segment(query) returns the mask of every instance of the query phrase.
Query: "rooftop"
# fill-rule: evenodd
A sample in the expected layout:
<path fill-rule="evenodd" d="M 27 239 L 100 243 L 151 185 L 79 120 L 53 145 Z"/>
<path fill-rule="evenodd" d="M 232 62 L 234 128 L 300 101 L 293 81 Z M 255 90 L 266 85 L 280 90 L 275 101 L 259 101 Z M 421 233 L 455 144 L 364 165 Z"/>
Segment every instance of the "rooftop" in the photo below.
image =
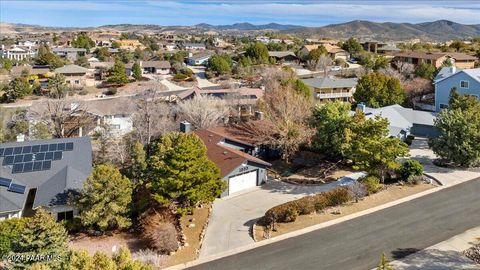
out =
<path fill-rule="evenodd" d="M 316 77 L 316 78 L 307 79 L 303 79 L 303 82 L 307 85 L 314 88 L 324 89 L 335 88 L 351 88 L 356 86 L 357 84 L 358 79 L 356 78 L 349 78 L 345 79 L 341 78 L 319 77 Z"/>

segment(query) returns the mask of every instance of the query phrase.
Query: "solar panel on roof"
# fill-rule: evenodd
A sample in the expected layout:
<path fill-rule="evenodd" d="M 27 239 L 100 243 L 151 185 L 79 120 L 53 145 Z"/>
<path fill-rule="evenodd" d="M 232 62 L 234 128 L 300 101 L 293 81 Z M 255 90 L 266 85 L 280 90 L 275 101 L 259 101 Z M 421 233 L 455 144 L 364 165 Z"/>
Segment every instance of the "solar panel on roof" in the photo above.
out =
<path fill-rule="evenodd" d="M 23 163 L 19 163 L 21 164 L 14 164 L 12 171 L 12 173 L 21 173 L 23 170 Z"/>
<path fill-rule="evenodd" d="M 26 163 L 25 163 L 23 168 L 23 172 L 29 172 L 33 171 L 33 162 L 28 162 Z"/>
<path fill-rule="evenodd" d="M 33 160 L 33 154 L 27 154 L 23 155 L 23 162 L 29 162 Z"/>
<path fill-rule="evenodd" d="M 47 152 L 49 147 L 49 146 L 45 144 L 46 145 L 41 145 L 40 148 L 40 152 Z"/>
<path fill-rule="evenodd" d="M 25 154 L 31 153 L 32 147 L 30 146 L 24 146 L 23 149 L 22 153 Z"/>
<path fill-rule="evenodd" d="M 57 146 L 57 150 L 61 151 L 65 151 L 65 143 L 59 143 Z"/>
<path fill-rule="evenodd" d="M 19 163 L 23 162 L 23 155 L 16 155 L 14 158 L 14 163 Z"/>
<path fill-rule="evenodd" d="M 58 152 L 54 152 L 54 155 L 53 160 L 61 160 L 62 158 L 62 152 L 60 151 L 56 151 Z"/>
<path fill-rule="evenodd" d="M 12 165 L 14 160 L 14 156 L 6 156 L 3 161 L 3 165 Z"/>
<path fill-rule="evenodd" d="M 40 145 L 36 145 L 32 146 L 32 153 L 36 153 L 40 151 Z"/>
<path fill-rule="evenodd" d="M 41 161 L 45 159 L 45 153 L 39 153 L 35 154 L 35 160 Z"/>
<path fill-rule="evenodd" d="M 45 160 L 53 160 L 53 152 L 48 152 L 46 153 L 45 154 Z"/>
<path fill-rule="evenodd" d="M 4 150 L 2 147 L 0 150 L 0 157 L 3 156 Z"/>
<path fill-rule="evenodd" d="M 35 163 L 34 161 L 33 167 L 33 171 L 38 171 L 42 170 L 42 161 L 36 161 Z"/>
<path fill-rule="evenodd" d="M 72 151 L 74 147 L 74 144 L 71 142 L 67 143 L 66 144 L 66 151 Z"/>
<path fill-rule="evenodd" d="M 9 187 L 12 181 L 11 179 L 7 179 L 7 178 L 0 177 L 0 186 Z"/>
<path fill-rule="evenodd" d="M 57 144 L 50 144 L 49 147 L 49 151 L 56 151 L 57 149 Z"/>
<path fill-rule="evenodd" d="M 42 170 L 49 170 L 51 167 L 51 161 L 43 161 Z"/>
<path fill-rule="evenodd" d="M 14 154 L 21 154 L 22 153 L 22 149 L 24 148 L 20 147 L 15 147 L 13 153 Z"/>
<path fill-rule="evenodd" d="M 16 184 L 14 184 L 12 183 L 9 188 L 8 191 L 14 192 L 17 193 L 24 194 L 26 188 L 27 187 L 22 185 Z"/>
<path fill-rule="evenodd" d="M 13 148 L 5 148 L 4 155 L 5 156 L 12 155 L 13 153 Z"/>

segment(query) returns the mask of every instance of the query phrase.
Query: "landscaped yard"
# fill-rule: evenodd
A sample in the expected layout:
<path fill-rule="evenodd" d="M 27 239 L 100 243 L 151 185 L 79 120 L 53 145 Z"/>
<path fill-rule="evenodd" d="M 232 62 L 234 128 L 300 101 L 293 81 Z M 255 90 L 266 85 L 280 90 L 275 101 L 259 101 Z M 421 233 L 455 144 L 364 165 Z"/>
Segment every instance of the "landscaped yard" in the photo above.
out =
<path fill-rule="evenodd" d="M 276 231 L 270 231 L 270 238 L 283 234 L 301 229 L 318 224 L 341 217 L 374 207 L 396 200 L 433 188 L 434 188 L 434 185 L 423 183 L 412 186 L 406 185 L 402 186 L 398 185 L 388 185 L 384 190 L 366 197 L 357 203 L 353 202 L 343 205 L 326 209 L 324 212 L 307 215 L 299 215 L 294 222 L 284 223 L 275 223 Z M 254 233 L 257 241 L 265 240 L 265 227 L 257 223 Z"/>
<path fill-rule="evenodd" d="M 145 242 L 141 240 L 140 236 L 134 233 L 124 232 L 114 232 L 98 237 L 94 237 L 83 234 L 76 235 L 70 239 L 69 245 L 72 249 L 79 250 L 87 250 L 92 256 L 96 251 L 101 251 L 109 255 L 122 246 L 127 246 L 132 253 L 133 257 L 144 262 L 151 261 L 155 262 L 155 267 L 161 268 L 191 261 L 197 258 L 201 243 L 200 236 L 204 228 L 209 217 L 210 205 L 205 207 L 196 209 L 193 215 L 185 215 L 180 219 L 183 233 L 186 238 L 186 245 L 171 255 L 163 255 L 148 251 L 144 252 L 147 250 Z M 196 225 L 188 227 L 191 224 Z"/>

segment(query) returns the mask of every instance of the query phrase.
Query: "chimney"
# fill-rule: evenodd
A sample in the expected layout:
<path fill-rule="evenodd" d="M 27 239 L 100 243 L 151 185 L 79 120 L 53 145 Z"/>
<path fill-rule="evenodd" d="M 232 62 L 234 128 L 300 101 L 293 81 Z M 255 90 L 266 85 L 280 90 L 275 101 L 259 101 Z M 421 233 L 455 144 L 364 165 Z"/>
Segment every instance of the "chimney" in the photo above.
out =
<path fill-rule="evenodd" d="M 358 109 L 363 112 L 365 112 L 366 107 L 364 103 L 361 103 L 357 104 L 357 109 Z"/>
<path fill-rule="evenodd" d="M 190 123 L 186 121 L 182 121 L 180 124 L 180 132 L 185 133 L 187 133 L 191 131 L 191 125 Z"/>
<path fill-rule="evenodd" d="M 456 67 L 457 66 L 453 65 L 449 68 L 451 68 L 451 72 L 452 74 L 456 73 Z"/>
<path fill-rule="evenodd" d="M 17 142 L 24 142 L 25 140 L 25 135 L 21 133 L 17 135 L 16 138 Z"/>

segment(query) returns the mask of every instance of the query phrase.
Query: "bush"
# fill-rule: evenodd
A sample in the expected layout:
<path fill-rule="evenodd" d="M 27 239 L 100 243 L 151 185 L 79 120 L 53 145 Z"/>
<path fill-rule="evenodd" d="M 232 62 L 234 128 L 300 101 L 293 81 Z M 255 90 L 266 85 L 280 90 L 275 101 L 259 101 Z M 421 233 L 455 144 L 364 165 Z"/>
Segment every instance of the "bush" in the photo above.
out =
<path fill-rule="evenodd" d="M 106 95 L 115 95 L 117 92 L 117 88 L 115 88 L 111 87 L 113 88 L 108 88 L 108 90 L 103 93 Z"/>
<path fill-rule="evenodd" d="M 83 96 L 88 94 L 89 93 L 88 90 L 84 89 L 82 91 L 81 89 L 78 93 L 78 94 Z"/>
<path fill-rule="evenodd" d="M 380 190 L 381 186 L 379 178 L 375 176 L 368 176 L 358 181 L 365 185 L 367 192 L 368 195 L 374 194 Z"/>
<path fill-rule="evenodd" d="M 172 222 L 172 216 L 174 215 L 167 211 L 169 210 L 165 210 L 160 213 L 156 212 L 151 213 L 142 218 L 140 224 L 142 233 L 142 237 L 147 243 L 149 247 L 163 253 L 168 253 L 176 251 L 179 247 L 176 227 Z"/>
<path fill-rule="evenodd" d="M 327 192 L 324 194 L 327 200 L 327 205 L 330 206 L 337 206 L 346 203 L 352 199 L 352 198 L 349 193 L 347 188 L 343 187 L 339 188 L 337 188 Z"/>
<path fill-rule="evenodd" d="M 408 145 L 410 146 L 415 138 L 415 136 L 413 135 L 408 135 L 404 142 Z"/>
<path fill-rule="evenodd" d="M 174 75 L 174 80 L 184 80 L 188 78 L 188 76 L 184 74 L 180 73 L 178 73 Z"/>
<path fill-rule="evenodd" d="M 73 219 L 64 221 L 64 226 L 69 233 L 76 233 L 81 232 L 84 228 L 79 217 L 74 217 Z"/>
<path fill-rule="evenodd" d="M 421 176 L 423 173 L 423 166 L 416 160 L 406 160 L 401 166 L 398 171 L 398 172 L 402 178 L 403 179 L 408 181 L 411 177 L 417 176 Z"/>
<path fill-rule="evenodd" d="M 410 177 L 407 181 L 408 184 L 413 185 L 417 185 L 423 182 L 424 180 L 424 179 L 423 175 L 419 175 L 421 176 L 414 176 Z"/>
<path fill-rule="evenodd" d="M 0 258 L 9 253 L 13 251 L 13 242 L 20 237 L 20 235 L 22 232 L 28 219 L 26 218 L 13 218 L 6 220 L 0 221 Z"/>
<path fill-rule="evenodd" d="M 328 201 L 326 197 L 323 193 L 319 193 L 314 196 L 314 207 L 316 212 L 319 212 L 324 210 L 328 205 Z"/>
<path fill-rule="evenodd" d="M 298 216 L 299 214 L 299 212 L 297 208 L 294 204 L 290 204 L 286 209 L 284 213 L 284 217 L 282 222 L 294 222 Z"/>
<path fill-rule="evenodd" d="M 307 197 L 304 197 L 295 201 L 299 216 L 300 215 L 306 215 L 315 212 L 315 206 L 314 201 L 315 203 L 314 197 L 310 196 L 305 196 Z"/>
<path fill-rule="evenodd" d="M 357 202 L 361 199 L 367 195 L 367 190 L 364 184 L 357 181 L 355 181 L 355 182 L 347 187 L 350 195 L 355 201 L 356 202 Z"/>

